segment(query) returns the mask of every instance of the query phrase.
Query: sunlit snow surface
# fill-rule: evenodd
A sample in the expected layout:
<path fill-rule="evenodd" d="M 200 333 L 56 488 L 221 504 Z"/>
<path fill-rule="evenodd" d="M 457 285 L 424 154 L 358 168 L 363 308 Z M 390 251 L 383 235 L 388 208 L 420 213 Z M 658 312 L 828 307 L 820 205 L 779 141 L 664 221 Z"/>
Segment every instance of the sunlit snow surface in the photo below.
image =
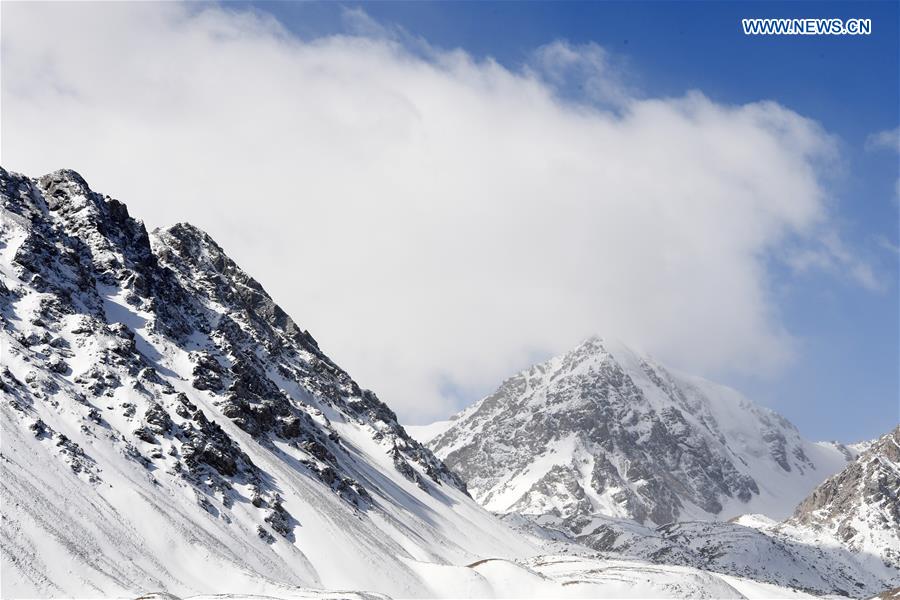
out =
<path fill-rule="evenodd" d="M 802 592 L 730 576 L 714 575 L 690 568 L 661 566 L 626 560 L 609 560 L 560 555 L 546 555 L 516 562 L 502 559 L 487 559 L 465 567 L 418 565 L 418 570 L 429 578 L 435 591 L 432 597 L 439 598 L 648 598 L 671 599 L 687 598 L 708 599 L 803 599 L 816 597 Z M 314 598 L 328 600 L 343 598 L 350 600 L 373 600 L 384 596 L 361 592 L 325 592 L 310 590 L 297 590 L 278 598 L 286 600 Z M 266 600 L 259 596 L 225 594 L 213 596 L 193 596 L 188 600 Z M 170 596 L 149 594 L 139 600 L 177 600 Z"/>

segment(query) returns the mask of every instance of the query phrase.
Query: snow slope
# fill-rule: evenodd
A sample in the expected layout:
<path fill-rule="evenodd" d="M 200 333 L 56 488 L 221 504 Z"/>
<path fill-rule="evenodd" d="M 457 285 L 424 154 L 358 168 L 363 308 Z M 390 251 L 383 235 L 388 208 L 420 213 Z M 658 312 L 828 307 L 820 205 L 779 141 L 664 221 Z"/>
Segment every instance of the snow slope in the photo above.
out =
<path fill-rule="evenodd" d="M 433 597 L 464 598 L 717 598 L 725 599 L 764 598 L 803 599 L 816 597 L 799 591 L 727 575 L 705 573 L 688 567 L 656 565 L 630 559 L 607 559 L 599 557 L 563 555 L 546 555 L 523 560 L 487 559 L 465 566 L 420 565 L 436 591 Z M 285 599 L 318 598 L 325 600 L 344 598 L 351 600 L 375 600 L 376 596 L 370 593 L 330 592 L 303 589 L 291 591 L 280 597 Z M 184 600 L 269 600 L 270 596 L 221 594 L 194 596 Z M 168 594 L 145 594 L 137 600 L 180 600 Z"/>
<path fill-rule="evenodd" d="M 622 345 L 592 338 L 568 353 L 528 369 L 503 383 L 494 393 L 452 418 L 450 426 L 427 441 L 427 445 L 467 482 L 471 495 L 492 511 L 553 516 L 577 536 L 596 514 L 660 525 L 682 519 L 727 519 L 746 512 L 759 512 L 778 519 L 788 516 L 799 501 L 816 485 L 843 466 L 853 451 L 833 444 L 815 444 L 802 439 L 794 426 L 778 414 L 753 404 L 734 390 L 697 378 L 673 372 Z"/>

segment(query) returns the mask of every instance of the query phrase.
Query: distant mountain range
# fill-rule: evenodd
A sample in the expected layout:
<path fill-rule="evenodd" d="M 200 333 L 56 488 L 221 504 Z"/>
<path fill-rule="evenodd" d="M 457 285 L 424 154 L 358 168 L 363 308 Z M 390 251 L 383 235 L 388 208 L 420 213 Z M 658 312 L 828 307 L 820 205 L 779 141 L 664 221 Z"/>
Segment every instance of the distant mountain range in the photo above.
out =
<path fill-rule="evenodd" d="M 679 374 L 619 344 L 593 337 L 566 354 L 532 367 L 505 381 L 498 390 L 429 432 L 412 428 L 447 465 L 465 479 L 474 498 L 493 511 L 554 516 L 578 534 L 595 514 L 660 525 L 683 519 L 726 519 L 749 512 L 762 513 L 783 519 L 818 484 L 844 466 L 855 450 L 836 444 L 816 444 L 804 440 L 793 425 L 775 412 L 758 406 L 731 389 L 694 377 Z"/>
<path fill-rule="evenodd" d="M 536 365 L 505 381 L 495 392 L 446 421 L 409 429 L 466 482 L 473 497 L 523 531 L 547 540 L 578 543 L 596 550 L 745 577 L 818 593 L 869 594 L 900 583 L 900 535 L 897 430 L 876 442 L 852 446 L 805 441 L 787 419 L 748 400 L 732 389 L 673 371 L 616 343 L 594 337 L 564 355 Z"/>

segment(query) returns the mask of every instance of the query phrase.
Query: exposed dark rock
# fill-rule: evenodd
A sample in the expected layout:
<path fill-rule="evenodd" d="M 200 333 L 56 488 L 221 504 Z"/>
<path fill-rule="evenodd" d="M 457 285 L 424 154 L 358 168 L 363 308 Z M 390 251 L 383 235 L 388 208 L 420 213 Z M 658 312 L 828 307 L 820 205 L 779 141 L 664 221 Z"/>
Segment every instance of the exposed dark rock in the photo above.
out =
<path fill-rule="evenodd" d="M 144 419 L 149 429 L 157 434 L 164 435 L 169 434 L 173 426 L 173 422 L 167 411 L 158 403 L 152 403 L 145 413 Z"/>
<path fill-rule="evenodd" d="M 38 419 L 29 426 L 30 430 L 34 433 L 35 437 L 42 437 L 47 435 L 47 427 L 43 420 Z"/>
<path fill-rule="evenodd" d="M 223 378 L 223 370 L 220 364 L 211 354 L 204 352 L 192 353 L 191 358 L 196 362 L 192 372 L 194 377 L 192 384 L 196 389 L 203 390 L 209 390 L 215 392 L 221 392 L 224 387 Z"/>
<path fill-rule="evenodd" d="M 274 531 L 292 542 L 295 535 L 293 533 L 295 520 L 284 508 L 282 504 L 283 500 L 277 493 L 274 499 L 273 499 L 269 513 L 265 518 L 265 522 L 269 524 Z"/>
<path fill-rule="evenodd" d="M 158 444 L 159 442 L 156 438 L 153 432 L 150 428 L 146 427 L 140 427 L 134 431 L 134 435 L 139 439 L 147 443 L 154 444 Z"/>
<path fill-rule="evenodd" d="M 264 541 L 269 544 L 275 544 L 276 539 L 267 529 L 260 525 L 257 527 L 257 531 L 258 537 Z"/>

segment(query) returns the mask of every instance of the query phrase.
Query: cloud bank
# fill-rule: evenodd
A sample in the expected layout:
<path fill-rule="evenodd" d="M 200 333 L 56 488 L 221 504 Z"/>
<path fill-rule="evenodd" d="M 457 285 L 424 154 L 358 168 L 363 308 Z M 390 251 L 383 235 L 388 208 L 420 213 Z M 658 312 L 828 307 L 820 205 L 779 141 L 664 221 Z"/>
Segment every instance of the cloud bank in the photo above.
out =
<path fill-rule="evenodd" d="M 788 253 L 806 269 L 818 254 L 847 252 L 835 239 L 823 250 L 819 235 L 830 228 L 824 172 L 835 158 L 833 141 L 817 124 L 771 101 L 726 107 L 695 91 L 678 98 L 641 98 L 632 93 L 602 48 L 549 40 L 527 67 L 516 70 L 457 51 L 436 50 L 420 39 L 415 50 L 357 12 L 353 33 L 300 41 L 264 14 L 164 3 L 92 4 L 6 4 L 2 24 L 2 148 L 4 167 L 35 175 L 66 166 L 80 171 L 95 189 L 122 199 L 153 228 L 187 220 L 209 231 L 335 359 L 412 423 L 444 417 L 537 358 L 562 351 L 594 332 L 617 337 L 681 368 L 708 374 L 773 372 L 790 360 L 794 346 L 772 298 L 770 264 Z M 582 98 L 566 92 L 575 76 L 585 83 Z"/>

